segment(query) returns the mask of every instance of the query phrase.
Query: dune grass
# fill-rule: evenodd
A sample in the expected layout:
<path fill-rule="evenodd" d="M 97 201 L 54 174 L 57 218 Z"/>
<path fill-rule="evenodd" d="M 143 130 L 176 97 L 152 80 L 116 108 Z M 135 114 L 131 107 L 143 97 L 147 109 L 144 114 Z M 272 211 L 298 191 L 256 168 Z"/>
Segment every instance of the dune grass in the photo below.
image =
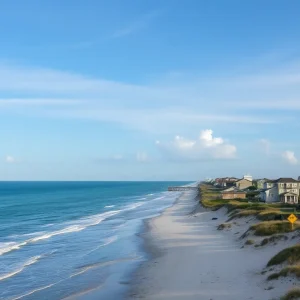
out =
<path fill-rule="evenodd" d="M 220 224 L 217 229 L 220 230 L 229 229 L 233 226 L 232 225 L 231 223 L 222 223 L 224 224 Z"/>
<path fill-rule="evenodd" d="M 254 245 L 255 243 L 255 241 L 250 239 L 246 241 L 245 244 L 246 245 Z"/>
<path fill-rule="evenodd" d="M 201 202 L 202 206 L 206 208 L 208 208 L 212 210 L 217 210 L 221 208 L 227 204 L 228 202 L 228 200 L 217 199 L 215 200 L 210 200 L 202 199 Z"/>
<path fill-rule="evenodd" d="M 291 232 L 300 229 L 300 223 L 298 222 L 294 223 L 293 228 L 292 227 L 291 223 L 287 221 L 267 221 L 265 222 L 261 222 L 250 227 L 250 230 L 254 230 L 254 234 L 257 236 L 267 236 L 275 234 L 279 234 Z"/>
<path fill-rule="evenodd" d="M 289 275 L 294 275 L 299 278 L 300 276 L 300 265 L 296 264 L 297 265 L 289 266 L 288 266 L 282 269 L 280 272 L 271 274 L 268 278 L 268 280 L 274 280 L 279 278 L 280 277 L 287 277 Z"/>
<path fill-rule="evenodd" d="M 300 299 L 300 288 L 295 288 L 291 290 L 286 294 L 286 295 L 280 298 L 280 300 L 295 300 Z"/>
<path fill-rule="evenodd" d="M 259 213 L 257 212 L 259 211 L 251 209 L 239 210 L 237 209 L 233 211 L 229 216 L 228 222 L 229 221 L 230 221 L 234 219 L 239 218 L 251 216 L 255 216 Z"/>
<path fill-rule="evenodd" d="M 269 207 L 265 210 L 260 212 L 257 216 L 258 219 L 264 221 L 266 221 L 273 220 L 276 216 L 285 214 L 280 209 L 276 209 L 271 207 Z"/>
<path fill-rule="evenodd" d="M 266 238 L 261 241 L 260 246 L 264 246 L 270 243 L 272 243 L 276 242 L 280 240 L 287 240 L 288 238 L 288 237 L 282 234 L 278 234 L 280 235 L 276 235 Z"/>
<path fill-rule="evenodd" d="M 281 251 L 270 260 L 267 265 L 268 267 L 270 266 L 277 265 L 282 263 L 287 262 L 290 264 L 292 264 L 296 263 L 300 261 L 300 244 L 297 245 L 292 247 L 290 247 L 285 249 Z"/>

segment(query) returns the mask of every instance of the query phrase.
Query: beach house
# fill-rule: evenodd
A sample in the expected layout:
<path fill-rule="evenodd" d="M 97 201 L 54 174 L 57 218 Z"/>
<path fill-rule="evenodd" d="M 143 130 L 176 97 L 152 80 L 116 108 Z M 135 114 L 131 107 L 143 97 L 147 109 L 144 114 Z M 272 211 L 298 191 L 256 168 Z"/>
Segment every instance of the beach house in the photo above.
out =
<path fill-rule="evenodd" d="M 234 177 L 225 177 L 223 178 L 216 178 L 215 181 L 216 184 L 215 185 L 222 187 L 230 187 L 234 185 L 234 184 L 238 179 Z"/>
<path fill-rule="evenodd" d="M 256 182 L 256 186 L 258 190 L 260 190 L 264 189 L 264 185 L 266 181 L 267 182 L 271 180 L 264 178 L 262 179 L 257 179 Z"/>
<path fill-rule="evenodd" d="M 235 198 L 241 199 L 245 199 L 246 197 L 246 192 L 242 191 L 235 187 L 231 187 L 221 192 L 221 198 L 224 199 L 237 199 Z"/>
<path fill-rule="evenodd" d="M 253 183 L 252 176 L 248 175 L 244 175 L 244 177 L 243 178 L 236 181 L 235 184 L 236 187 L 241 190 L 244 189 L 245 189 L 253 185 Z"/>
<path fill-rule="evenodd" d="M 268 203 L 274 202 L 278 202 L 279 201 L 278 198 L 277 188 L 274 186 L 273 187 L 262 189 L 261 190 L 259 196 L 261 200 L 262 201 Z"/>
<path fill-rule="evenodd" d="M 276 180 L 269 180 L 264 183 L 264 188 L 260 193 L 260 197 L 262 201 L 267 202 L 279 202 L 291 204 L 298 204 L 299 198 L 300 182 L 292 178 L 280 178 Z"/>
<path fill-rule="evenodd" d="M 284 203 L 297 204 L 299 199 L 299 189 L 300 185 L 299 181 L 296 180 L 292 178 L 281 178 L 275 181 L 278 191 L 279 201 Z"/>

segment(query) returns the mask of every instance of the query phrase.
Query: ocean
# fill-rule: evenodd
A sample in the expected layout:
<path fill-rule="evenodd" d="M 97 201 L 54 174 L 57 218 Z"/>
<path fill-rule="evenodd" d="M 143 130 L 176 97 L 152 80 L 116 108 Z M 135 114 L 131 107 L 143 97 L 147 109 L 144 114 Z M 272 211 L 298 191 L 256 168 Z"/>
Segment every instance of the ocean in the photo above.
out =
<path fill-rule="evenodd" d="M 139 264 L 148 257 L 141 246 L 142 242 L 138 235 L 143 228 L 143 220 L 158 215 L 165 209 L 173 204 L 181 192 L 167 192 L 167 187 L 171 185 L 187 185 L 189 182 L 0 182 L 0 300 L 30 299 L 47 300 L 63 299 L 68 300 L 121 299 L 128 286 L 128 276 Z"/>

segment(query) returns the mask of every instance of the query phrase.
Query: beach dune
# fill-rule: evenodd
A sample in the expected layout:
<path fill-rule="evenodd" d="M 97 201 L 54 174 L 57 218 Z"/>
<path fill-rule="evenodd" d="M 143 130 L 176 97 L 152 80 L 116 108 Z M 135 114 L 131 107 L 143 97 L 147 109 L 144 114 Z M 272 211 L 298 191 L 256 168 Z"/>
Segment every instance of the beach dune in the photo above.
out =
<path fill-rule="evenodd" d="M 152 255 L 151 259 L 143 264 L 133 277 L 133 284 L 129 295 L 129 299 L 145 299 L 208 300 L 244 300 L 249 299 L 264 300 L 277 298 L 280 293 L 284 293 L 285 289 L 280 290 L 269 287 L 260 274 L 266 263 L 271 256 L 277 253 L 277 249 L 264 251 L 256 251 L 252 249 L 241 248 L 237 241 L 237 235 L 224 233 L 217 230 L 217 225 L 225 221 L 227 217 L 223 209 L 216 212 L 208 211 L 201 207 L 193 192 L 185 192 L 172 207 L 168 209 L 160 216 L 148 221 L 148 228 L 144 235 L 145 245 Z M 212 220 L 215 216 L 219 220 Z"/>

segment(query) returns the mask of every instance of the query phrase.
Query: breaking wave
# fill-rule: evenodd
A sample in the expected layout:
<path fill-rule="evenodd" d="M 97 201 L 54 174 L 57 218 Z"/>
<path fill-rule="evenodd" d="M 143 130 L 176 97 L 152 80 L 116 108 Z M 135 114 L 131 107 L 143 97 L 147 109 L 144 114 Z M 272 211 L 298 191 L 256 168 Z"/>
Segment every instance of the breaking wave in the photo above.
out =
<path fill-rule="evenodd" d="M 26 245 L 51 238 L 51 237 L 70 233 L 77 232 L 81 231 L 88 227 L 97 225 L 107 218 L 117 214 L 122 211 L 118 210 L 116 211 L 112 211 L 96 215 L 83 219 L 77 221 L 78 224 L 71 225 L 59 230 L 54 231 L 45 233 L 39 236 L 19 242 L 12 242 L 4 243 L 0 244 L 0 256 L 7 253 L 21 248 Z"/>
<path fill-rule="evenodd" d="M 0 281 L 7 279 L 22 272 L 25 268 L 29 266 L 34 264 L 39 261 L 39 260 L 42 256 L 41 255 L 30 258 L 28 261 L 27 261 L 21 266 L 17 269 L 9 273 L 4 274 L 0 274 Z"/>

